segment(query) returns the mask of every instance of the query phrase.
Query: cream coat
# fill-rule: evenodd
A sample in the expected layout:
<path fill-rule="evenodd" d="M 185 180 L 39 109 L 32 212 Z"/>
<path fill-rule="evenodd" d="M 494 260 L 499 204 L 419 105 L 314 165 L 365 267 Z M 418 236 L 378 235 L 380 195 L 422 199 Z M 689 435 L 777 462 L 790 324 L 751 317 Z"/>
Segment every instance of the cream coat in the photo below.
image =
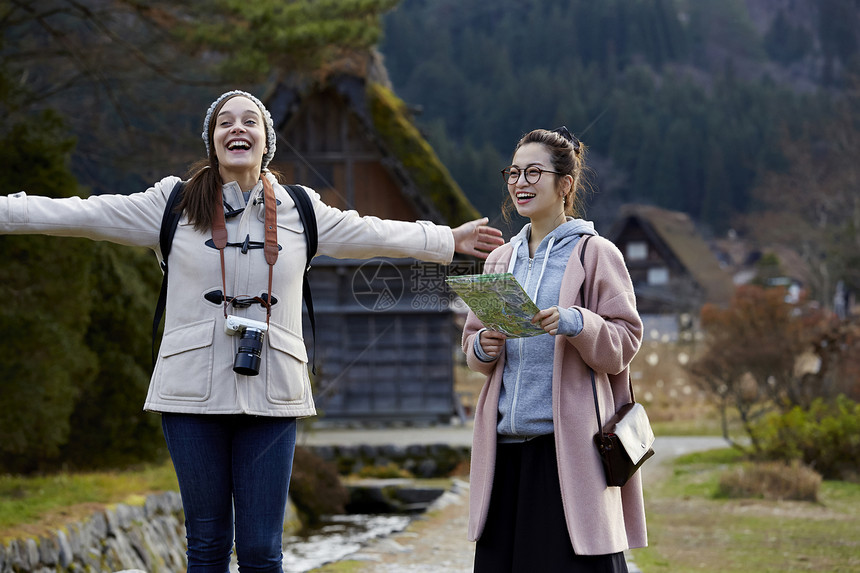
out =
<path fill-rule="evenodd" d="M 286 189 L 274 183 L 278 207 L 278 242 L 281 248 L 274 272 L 272 295 L 279 301 L 272 308 L 269 331 L 265 339 L 259 376 L 248 377 L 232 372 L 238 337 L 225 334 L 222 305 L 205 301 L 203 294 L 222 288 L 219 251 L 204 244 L 211 235 L 196 232 L 184 216 L 180 221 L 171 250 L 164 334 L 144 408 L 151 411 L 208 414 L 238 414 L 297 417 L 316 414 L 307 371 L 307 357 L 302 335 L 302 280 L 306 257 L 306 245 L 299 214 Z M 166 201 L 178 178 L 169 176 L 144 192 L 131 195 L 106 195 L 81 198 L 53 199 L 20 193 L 0 199 L 0 232 L 84 237 L 153 249 L 160 260 L 159 231 Z M 339 258 L 410 257 L 441 263 L 449 263 L 455 250 L 451 229 L 426 222 L 413 223 L 383 220 L 329 207 L 311 189 L 306 189 L 314 205 L 319 235 L 318 254 Z M 225 248 L 227 295 L 256 297 L 267 291 L 268 271 L 262 249 L 250 250 L 244 255 L 239 248 Z M 262 196 L 262 184 L 258 183 L 243 214 L 227 220 L 228 242 L 263 241 L 264 205 L 252 200 Z M 246 204 L 238 184 L 224 185 L 224 200 L 236 209 Z M 246 309 L 229 308 L 229 313 L 265 322 L 265 309 L 256 304 Z"/>
<path fill-rule="evenodd" d="M 602 418 L 630 400 L 628 383 L 629 365 L 641 343 L 642 324 L 636 309 L 633 287 L 621 254 L 611 242 L 598 236 L 588 239 L 584 270 L 579 260 L 582 240 L 573 251 L 562 279 L 559 306 L 570 307 L 581 303 L 577 300 L 584 277 L 587 303 L 581 310 L 584 324 L 582 332 L 574 337 L 556 336 L 552 388 L 554 432 L 563 505 L 572 544 L 576 553 L 582 555 L 608 554 L 647 544 L 640 471 L 623 488 L 607 487 L 600 460 L 591 438 L 598 431 L 588 365 L 595 370 Z M 469 367 L 488 376 L 476 405 L 471 471 L 469 538 L 475 541 L 480 537 L 487 519 L 495 463 L 498 404 L 504 366 L 504 353 L 492 363 L 479 361 L 474 352 L 474 338 L 483 325 L 470 311 L 464 331 L 463 345 Z M 484 269 L 507 268 L 512 251 L 509 244 L 492 251 Z"/>

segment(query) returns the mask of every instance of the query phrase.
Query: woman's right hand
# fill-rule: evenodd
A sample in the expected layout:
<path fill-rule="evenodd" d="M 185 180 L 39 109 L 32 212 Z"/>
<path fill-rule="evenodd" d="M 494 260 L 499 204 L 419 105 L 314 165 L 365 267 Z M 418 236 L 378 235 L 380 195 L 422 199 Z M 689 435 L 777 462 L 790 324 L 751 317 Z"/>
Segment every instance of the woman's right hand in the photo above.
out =
<path fill-rule="evenodd" d="M 492 330 L 481 330 L 479 337 L 479 343 L 483 351 L 489 356 L 494 358 L 498 357 L 505 343 L 507 336 L 500 332 Z"/>

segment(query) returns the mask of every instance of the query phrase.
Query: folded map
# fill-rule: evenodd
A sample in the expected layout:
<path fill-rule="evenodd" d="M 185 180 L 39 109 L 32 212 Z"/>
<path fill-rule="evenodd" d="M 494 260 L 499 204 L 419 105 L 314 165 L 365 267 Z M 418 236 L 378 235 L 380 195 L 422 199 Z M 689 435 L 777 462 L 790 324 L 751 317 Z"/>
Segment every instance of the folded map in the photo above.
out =
<path fill-rule="evenodd" d="M 512 338 L 536 336 L 547 332 L 529 321 L 540 310 L 511 273 L 492 274 L 450 276 L 446 278 L 446 282 L 463 300 L 487 328 L 501 332 Z"/>

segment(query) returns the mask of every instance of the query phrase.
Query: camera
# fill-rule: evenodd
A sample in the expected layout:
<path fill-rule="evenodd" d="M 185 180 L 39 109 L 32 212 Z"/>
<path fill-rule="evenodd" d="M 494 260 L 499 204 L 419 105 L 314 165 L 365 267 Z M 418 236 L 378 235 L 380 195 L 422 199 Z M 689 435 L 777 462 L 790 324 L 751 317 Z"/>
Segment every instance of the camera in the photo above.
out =
<path fill-rule="evenodd" d="M 259 374 L 263 341 L 268 328 L 266 323 L 232 315 L 228 315 L 225 321 L 225 332 L 229 335 L 239 334 L 240 338 L 233 369 L 237 373 L 248 376 L 255 376 Z"/>

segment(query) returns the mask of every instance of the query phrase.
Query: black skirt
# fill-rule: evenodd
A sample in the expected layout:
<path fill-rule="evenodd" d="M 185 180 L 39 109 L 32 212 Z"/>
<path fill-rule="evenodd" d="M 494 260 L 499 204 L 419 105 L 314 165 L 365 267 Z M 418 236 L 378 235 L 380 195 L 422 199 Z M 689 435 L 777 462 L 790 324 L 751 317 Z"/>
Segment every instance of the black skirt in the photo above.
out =
<path fill-rule="evenodd" d="M 554 437 L 550 434 L 523 442 L 498 444 L 494 479 L 486 525 L 476 546 L 474 572 L 479 573 L 627 573 L 628 569 L 622 552 L 607 555 L 583 556 L 575 554 L 569 536 L 563 510 L 555 449 Z"/>

